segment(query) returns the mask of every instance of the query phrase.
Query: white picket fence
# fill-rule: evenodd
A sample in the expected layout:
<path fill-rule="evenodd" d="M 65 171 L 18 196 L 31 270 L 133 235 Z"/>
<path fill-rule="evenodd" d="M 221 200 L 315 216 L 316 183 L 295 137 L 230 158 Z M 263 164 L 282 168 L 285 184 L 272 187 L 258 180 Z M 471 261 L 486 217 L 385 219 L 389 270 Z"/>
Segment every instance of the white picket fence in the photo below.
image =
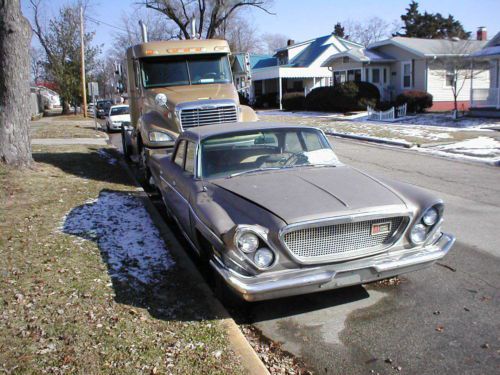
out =
<path fill-rule="evenodd" d="M 369 120 L 384 121 L 393 121 L 397 118 L 401 118 L 406 116 L 407 109 L 407 105 L 406 103 L 402 105 L 397 107 L 392 107 L 391 109 L 384 111 L 376 111 L 373 107 L 369 106 L 367 107 L 368 117 Z"/>

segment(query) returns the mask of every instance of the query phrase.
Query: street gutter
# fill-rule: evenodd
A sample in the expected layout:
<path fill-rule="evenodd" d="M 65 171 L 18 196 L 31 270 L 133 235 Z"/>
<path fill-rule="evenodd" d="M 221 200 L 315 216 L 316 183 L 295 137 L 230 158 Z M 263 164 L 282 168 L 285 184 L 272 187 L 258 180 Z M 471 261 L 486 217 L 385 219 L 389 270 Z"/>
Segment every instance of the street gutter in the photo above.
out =
<path fill-rule="evenodd" d="M 364 141 L 395 146 L 408 148 L 412 148 L 416 144 L 410 142 L 402 141 L 397 141 L 374 137 L 357 135 L 349 133 L 342 133 L 331 131 L 325 131 L 325 134 L 332 136 L 351 139 Z"/>

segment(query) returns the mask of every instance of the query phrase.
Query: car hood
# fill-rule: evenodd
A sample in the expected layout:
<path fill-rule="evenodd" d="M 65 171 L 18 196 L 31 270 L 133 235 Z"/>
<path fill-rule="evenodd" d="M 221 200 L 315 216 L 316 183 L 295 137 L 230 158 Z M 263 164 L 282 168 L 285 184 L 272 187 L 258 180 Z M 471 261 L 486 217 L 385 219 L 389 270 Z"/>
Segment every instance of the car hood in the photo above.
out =
<path fill-rule="evenodd" d="M 204 84 L 202 85 L 191 85 L 159 88 L 156 88 L 147 90 L 147 94 L 152 103 L 154 103 L 154 99 L 157 94 L 162 93 L 166 94 L 168 99 L 168 103 L 175 105 L 182 103 L 204 100 L 230 99 L 236 102 L 238 101 L 237 92 L 232 84 Z"/>
<path fill-rule="evenodd" d="M 386 208 L 390 206 L 401 206 L 402 210 L 407 209 L 403 198 L 392 189 L 379 181 L 357 170 L 347 166 L 335 167 L 305 167 L 293 169 L 245 174 L 229 178 L 211 180 L 213 184 L 270 211 L 288 224 L 336 216 Z"/>
<path fill-rule="evenodd" d="M 117 122 L 128 121 L 130 122 L 130 114 L 123 114 L 121 115 L 116 115 L 110 116 L 110 120 L 113 121 Z"/>

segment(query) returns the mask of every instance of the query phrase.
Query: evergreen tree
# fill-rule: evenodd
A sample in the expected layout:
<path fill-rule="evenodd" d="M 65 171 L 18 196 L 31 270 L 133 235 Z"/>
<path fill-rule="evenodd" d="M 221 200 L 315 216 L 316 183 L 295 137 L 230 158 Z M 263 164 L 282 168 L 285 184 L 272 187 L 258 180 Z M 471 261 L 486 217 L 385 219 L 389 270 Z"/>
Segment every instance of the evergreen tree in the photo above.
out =
<path fill-rule="evenodd" d="M 406 9 L 407 13 L 400 16 L 404 24 L 405 33 L 397 33 L 396 35 L 400 36 L 433 39 L 450 39 L 456 37 L 463 39 L 468 39 L 472 33 L 465 31 L 461 23 L 451 15 L 446 18 L 439 13 L 434 14 L 426 12 L 420 13 L 417 1 L 413 0 Z"/>
<path fill-rule="evenodd" d="M 334 27 L 334 29 L 333 34 L 338 37 L 345 38 L 345 30 L 343 26 L 342 26 L 340 22 L 337 22 Z"/>

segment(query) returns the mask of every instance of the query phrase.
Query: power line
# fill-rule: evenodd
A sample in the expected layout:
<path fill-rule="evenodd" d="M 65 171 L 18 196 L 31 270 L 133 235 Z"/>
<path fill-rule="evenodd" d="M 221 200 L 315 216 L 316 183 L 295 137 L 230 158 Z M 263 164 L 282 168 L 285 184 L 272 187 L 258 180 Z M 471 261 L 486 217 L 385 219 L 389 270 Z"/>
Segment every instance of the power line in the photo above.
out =
<path fill-rule="evenodd" d="M 85 19 L 94 23 L 98 25 L 102 24 L 115 29 L 119 30 L 128 34 L 130 32 L 127 30 L 122 28 L 105 22 L 91 17 L 89 16 L 85 16 Z"/>

